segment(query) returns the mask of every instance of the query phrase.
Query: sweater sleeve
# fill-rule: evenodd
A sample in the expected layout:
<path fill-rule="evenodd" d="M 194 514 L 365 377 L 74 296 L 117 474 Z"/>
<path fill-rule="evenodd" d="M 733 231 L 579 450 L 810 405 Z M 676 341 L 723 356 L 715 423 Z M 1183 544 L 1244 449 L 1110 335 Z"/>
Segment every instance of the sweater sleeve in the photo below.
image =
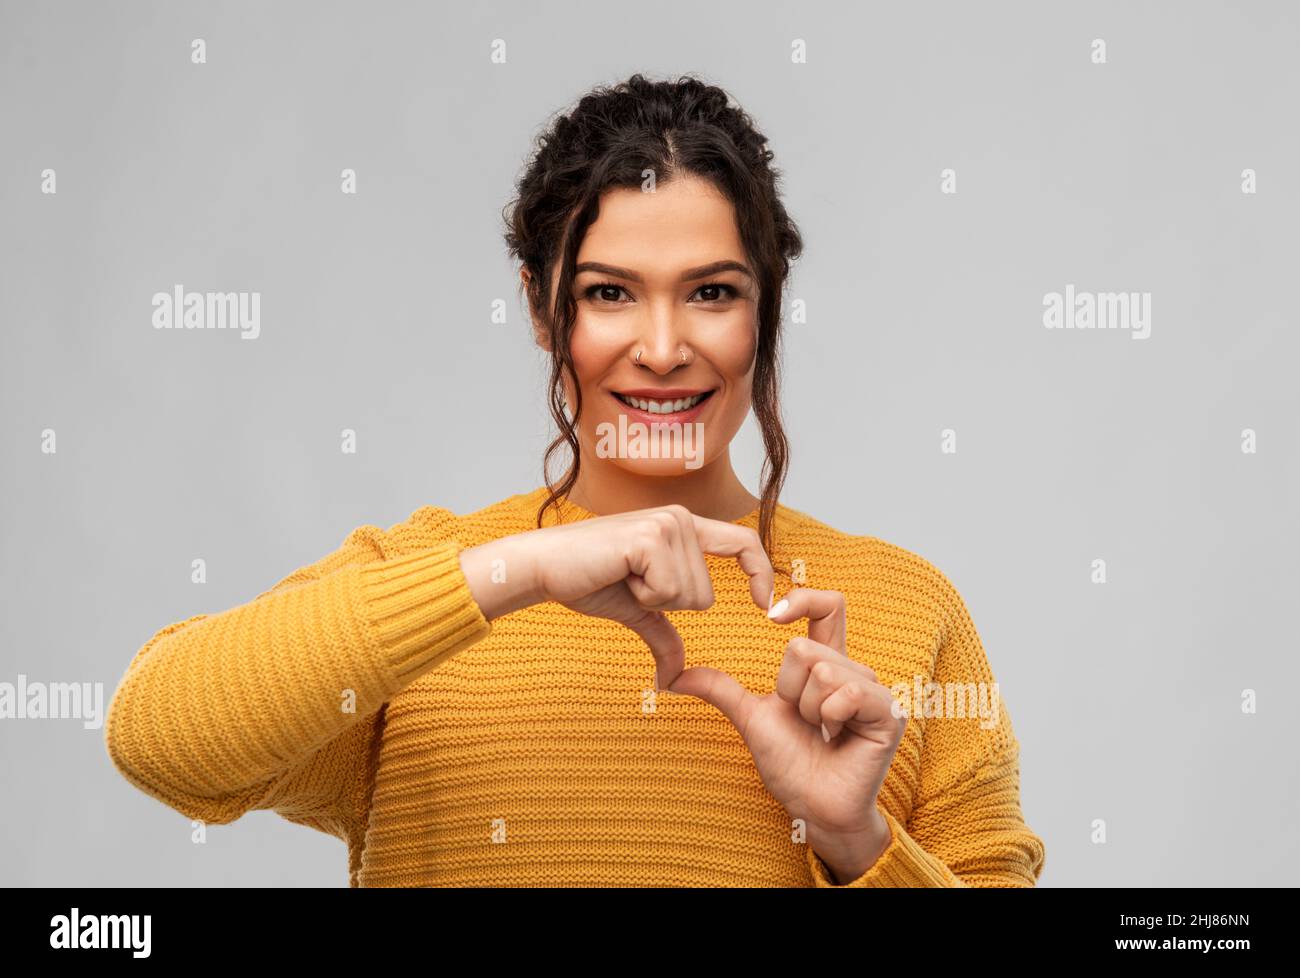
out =
<path fill-rule="evenodd" d="M 1033 887 L 1045 864 L 1044 842 L 1025 824 L 1020 803 L 1019 747 L 977 632 L 964 602 L 946 578 L 937 572 L 943 625 L 932 679 L 943 691 L 943 709 L 937 715 L 918 704 L 908 704 L 912 723 L 923 722 L 919 789 L 906 823 L 881 804 L 879 808 L 892 835 L 886 850 L 863 875 L 842 885 L 846 887 Z M 809 845 L 806 855 L 815 887 L 837 887 L 827 867 Z M 974 709 L 964 710 L 965 715 L 948 715 L 948 705 L 957 701 L 992 706 L 981 715 Z"/>
<path fill-rule="evenodd" d="M 477 605 L 460 568 L 458 541 L 437 538 L 411 550 L 392 547 L 388 534 L 373 525 L 356 528 L 336 551 L 293 573 L 251 601 L 215 615 L 202 614 L 163 627 L 136 653 L 113 697 L 105 725 L 105 741 L 111 761 L 130 783 L 186 816 L 217 824 L 230 823 L 252 809 L 266 809 L 347 839 L 359 829 L 383 705 L 399 691 L 443 661 L 486 637 L 492 628 Z"/>

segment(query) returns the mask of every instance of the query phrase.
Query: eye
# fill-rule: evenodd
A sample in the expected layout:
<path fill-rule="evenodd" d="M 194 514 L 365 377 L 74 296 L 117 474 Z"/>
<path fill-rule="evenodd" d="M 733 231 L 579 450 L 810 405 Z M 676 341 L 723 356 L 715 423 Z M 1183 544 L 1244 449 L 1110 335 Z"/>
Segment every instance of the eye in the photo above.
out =
<path fill-rule="evenodd" d="M 602 293 L 611 292 L 616 293 L 625 291 L 621 286 L 608 282 L 603 282 L 592 285 L 583 291 L 584 298 L 604 303 L 618 304 L 618 300 L 607 295 L 601 295 L 598 299 L 596 293 Z"/>
<path fill-rule="evenodd" d="M 723 294 L 715 298 L 705 300 L 705 304 L 710 304 L 736 298 L 739 294 L 739 290 L 729 284 L 721 283 L 709 283 L 702 286 L 696 292 L 704 292 L 707 290 L 722 290 Z"/>
<path fill-rule="evenodd" d="M 592 285 L 583 290 L 583 297 L 599 304 L 622 304 L 617 297 L 619 293 L 625 293 L 625 288 L 612 282 L 601 282 Z M 737 288 L 725 283 L 716 282 L 705 284 L 696 290 L 696 294 L 707 293 L 701 301 L 705 304 L 716 304 L 737 298 L 741 294 Z"/>

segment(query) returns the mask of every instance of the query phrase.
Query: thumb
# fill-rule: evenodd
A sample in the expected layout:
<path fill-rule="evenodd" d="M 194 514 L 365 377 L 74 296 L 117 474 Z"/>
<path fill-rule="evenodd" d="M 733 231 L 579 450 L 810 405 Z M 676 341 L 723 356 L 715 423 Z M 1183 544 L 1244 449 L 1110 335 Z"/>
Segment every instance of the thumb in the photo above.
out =
<path fill-rule="evenodd" d="M 755 698 L 743 685 L 726 672 L 709 667 L 694 667 L 682 672 L 668 687 L 668 691 L 675 694 L 692 695 L 704 700 L 720 710 L 743 736 Z"/>

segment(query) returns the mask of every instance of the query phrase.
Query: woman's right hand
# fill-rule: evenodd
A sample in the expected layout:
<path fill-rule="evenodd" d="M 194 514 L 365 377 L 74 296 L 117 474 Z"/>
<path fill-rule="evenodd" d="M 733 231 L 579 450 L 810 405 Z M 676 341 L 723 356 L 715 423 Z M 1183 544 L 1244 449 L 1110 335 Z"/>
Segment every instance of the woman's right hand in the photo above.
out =
<path fill-rule="evenodd" d="M 535 603 L 552 600 L 581 613 L 614 620 L 632 629 L 646 642 L 656 662 L 658 688 L 668 687 L 684 668 L 684 648 L 680 636 L 662 612 L 681 609 L 704 610 L 714 603 L 714 595 L 703 553 L 735 557 L 750 580 L 751 598 L 764 613 L 770 608 L 775 574 L 755 529 L 696 516 L 680 505 L 674 504 L 550 526 L 505 537 L 460 552 L 460 563 L 476 602 L 489 620 Z"/>

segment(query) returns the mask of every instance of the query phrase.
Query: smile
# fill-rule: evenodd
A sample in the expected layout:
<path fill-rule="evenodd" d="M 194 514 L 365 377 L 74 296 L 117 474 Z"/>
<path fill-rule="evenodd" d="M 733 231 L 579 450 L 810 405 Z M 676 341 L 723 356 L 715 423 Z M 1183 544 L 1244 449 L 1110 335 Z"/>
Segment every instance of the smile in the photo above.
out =
<path fill-rule="evenodd" d="M 671 399 L 665 398 L 657 399 L 616 392 L 611 392 L 619 400 L 626 405 L 650 414 L 663 415 L 678 413 L 690 410 L 711 397 L 714 391 L 710 390 L 700 393 Z"/>

